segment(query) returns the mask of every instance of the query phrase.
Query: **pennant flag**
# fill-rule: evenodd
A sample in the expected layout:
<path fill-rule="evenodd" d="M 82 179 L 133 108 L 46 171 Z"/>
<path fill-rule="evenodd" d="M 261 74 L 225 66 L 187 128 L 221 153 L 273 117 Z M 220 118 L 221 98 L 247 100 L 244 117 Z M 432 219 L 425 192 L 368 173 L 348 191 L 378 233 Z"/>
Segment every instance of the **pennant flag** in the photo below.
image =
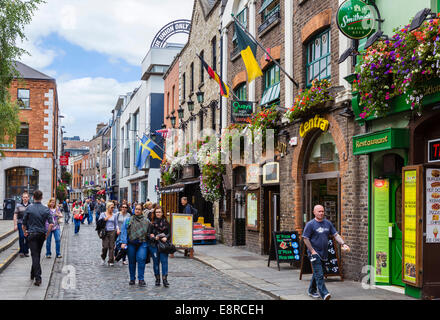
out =
<path fill-rule="evenodd" d="M 216 72 L 205 62 L 203 58 L 198 55 L 197 55 L 200 59 L 205 69 L 209 76 L 213 79 L 219 84 L 221 96 L 223 96 L 227 98 L 229 97 L 229 88 L 222 80 Z"/>
<path fill-rule="evenodd" d="M 141 140 L 137 158 L 136 166 L 140 169 L 145 165 L 145 163 L 149 156 L 150 156 L 154 159 L 158 159 L 158 160 L 162 161 L 162 159 L 154 150 L 154 148 L 158 146 L 150 139 L 144 134 L 142 139 Z"/>
<path fill-rule="evenodd" d="M 158 133 L 162 135 L 162 137 L 166 139 L 170 130 L 171 129 L 162 129 L 160 130 L 156 130 L 156 133 Z"/>
<path fill-rule="evenodd" d="M 262 71 L 256 59 L 257 45 L 245 32 L 240 25 L 235 21 L 235 30 L 237 37 L 237 45 L 239 49 L 247 71 L 248 77 L 248 81 L 251 82 L 256 78 L 263 75 Z"/>

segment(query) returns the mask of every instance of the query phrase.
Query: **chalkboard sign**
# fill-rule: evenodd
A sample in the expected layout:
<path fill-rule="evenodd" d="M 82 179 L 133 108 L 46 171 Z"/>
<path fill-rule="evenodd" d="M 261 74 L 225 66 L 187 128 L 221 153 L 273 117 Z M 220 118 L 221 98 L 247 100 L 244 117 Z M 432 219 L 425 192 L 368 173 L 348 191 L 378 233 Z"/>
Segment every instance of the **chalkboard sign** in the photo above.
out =
<path fill-rule="evenodd" d="M 330 237 L 328 241 L 328 257 L 326 262 L 323 262 L 324 277 L 339 276 L 343 281 L 342 269 L 341 271 L 339 255 L 336 247 L 334 238 Z M 302 280 L 302 274 L 309 274 L 313 273 L 311 264 L 307 253 L 307 249 L 303 240 L 301 243 L 301 253 L 300 280 Z"/>
<path fill-rule="evenodd" d="M 268 262 L 268 268 L 270 265 L 270 260 L 277 260 L 278 269 L 280 272 L 280 263 L 291 263 L 300 261 L 300 246 L 298 233 L 295 231 L 284 231 L 280 232 L 273 232 L 272 236 L 271 247 Z"/>

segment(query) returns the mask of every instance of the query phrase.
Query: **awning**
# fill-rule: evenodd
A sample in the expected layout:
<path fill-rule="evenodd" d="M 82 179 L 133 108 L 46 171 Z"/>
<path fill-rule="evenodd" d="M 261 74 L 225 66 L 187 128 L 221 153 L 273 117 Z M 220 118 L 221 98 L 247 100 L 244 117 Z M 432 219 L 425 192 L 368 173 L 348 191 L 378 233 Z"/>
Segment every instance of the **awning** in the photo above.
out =
<path fill-rule="evenodd" d="M 405 128 L 387 128 L 387 129 L 375 132 L 359 135 L 353 137 L 353 154 L 358 155 L 367 154 L 380 151 L 395 149 L 408 149 L 409 147 L 410 137 L 409 130 Z"/>
<path fill-rule="evenodd" d="M 258 13 L 259 14 L 260 14 L 275 0 L 265 0 L 262 5 Z"/>
<path fill-rule="evenodd" d="M 263 97 L 260 104 L 263 106 L 271 102 L 280 98 L 280 83 L 278 83 L 274 85 L 265 90 Z"/>
<path fill-rule="evenodd" d="M 184 191 L 184 184 L 180 183 L 179 184 L 175 184 L 171 185 L 161 188 L 159 188 L 159 193 L 163 194 L 170 193 L 176 193 Z"/>

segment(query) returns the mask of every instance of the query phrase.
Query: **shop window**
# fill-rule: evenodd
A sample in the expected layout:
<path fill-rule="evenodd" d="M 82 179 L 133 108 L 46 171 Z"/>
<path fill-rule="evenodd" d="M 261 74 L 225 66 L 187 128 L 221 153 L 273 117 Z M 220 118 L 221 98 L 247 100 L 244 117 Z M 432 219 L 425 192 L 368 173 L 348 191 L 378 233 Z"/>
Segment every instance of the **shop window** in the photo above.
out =
<path fill-rule="evenodd" d="M 333 139 L 330 133 L 327 132 L 320 135 L 317 139 L 313 146 L 309 159 L 306 173 L 310 174 L 315 173 L 330 172 L 339 171 L 339 157 L 337 148 Z"/>
<path fill-rule="evenodd" d="M 35 169 L 26 167 L 15 167 L 17 168 L 12 168 L 5 171 L 6 185 L 6 199 L 14 199 L 17 201 L 21 201 L 21 196 L 24 191 L 28 191 L 32 197 L 33 192 L 39 189 L 39 171 Z"/>
<path fill-rule="evenodd" d="M 235 96 L 241 101 L 247 101 L 247 88 L 246 83 L 243 83 L 235 90 L 234 91 Z"/>
<path fill-rule="evenodd" d="M 306 80 L 307 86 L 311 86 L 312 81 L 316 79 L 320 80 L 325 79 L 329 79 L 331 76 L 331 49 L 330 28 L 324 32 L 314 37 L 310 40 L 306 46 L 307 55 L 306 74 Z"/>
<path fill-rule="evenodd" d="M 270 67 L 264 71 L 263 78 L 263 85 L 264 89 L 262 99 L 260 103 L 262 107 L 267 107 L 274 104 L 279 104 L 280 100 L 280 67 L 274 64 Z"/>
<path fill-rule="evenodd" d="M 29 125 L 26 123 L 22 123 L 20 127 L 20 131 L 19 133 L 16 137 L 16 149 L 29 149 Z"/>
<path fill-rule="evenodd" d="M 258 215 L 259 217 L 259 194 L 256 192 L 248 192 L 246 196 L 246 225 L 248 229 L 254 230 L 258 230 L 259 223 Z"/>

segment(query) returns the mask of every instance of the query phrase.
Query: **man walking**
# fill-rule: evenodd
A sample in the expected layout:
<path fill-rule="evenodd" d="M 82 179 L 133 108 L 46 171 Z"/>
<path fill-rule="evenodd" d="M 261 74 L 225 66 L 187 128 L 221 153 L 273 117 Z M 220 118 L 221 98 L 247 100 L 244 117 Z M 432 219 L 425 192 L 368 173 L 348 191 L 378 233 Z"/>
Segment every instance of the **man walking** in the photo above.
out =
<path fill-rule="evenodd" d="M 69 199 L 67 199 L 63 201 L 63 209 L 65 221 L 66 224 L 69 224 L 70 216 L 70 210 L 69 203 Z"/>
<path fill-rule="evenodd" d="M 41 191 L 38 190 L 34 192 L 34 203 L 27 208 L 24 215 L 22 228 L 24 233 L 28 238 L 28 244 L 31 251 L 32 261 L 31 275 L 31 280 L 35 280 L 35 285 L 38 286 L 41 284 L 41 267 L 40 263 L 41 251 L 43 245 L 48 236 L 51 232 L 54 224 L 49 208 L 41 204 L 43 195 Z M 46 230 L 46 220 L 49 224 L 48 230 Z"/>
<path fill-rule="evenodd" d="M 17 204 L 15 209 L 14 216 L 14 230 L 19 232 L 19 254 L 21 258 L 25 257 L 29 257 L 29 250 L 26 237 L 25 236 L 23 232 L 22 226 L 24 214 L 28 206 L 30 205 L 29 200 L 29 195 L 26 191 L 22 195 L 22 202 Z"/>
<path fill-rule="evenodd" d="M 325 219 L 324 208 L 322 205 L 316 205 L 313 211 L 315 218 L 307 223 L 304 229 L 303 236 L 304 242 L 306 246 L 311 264 L 312 264 L 313 274 L 308 291 L 308 295 L 314 298 L 319 298 L 320 295 L 323 300 L 328 300 L 332 297 L 325 286 L 324 275 L 323 262 L 327 261 L 328 253 L 328 245 L 329 235 L 332 235 L 341 246 L 344 251 L 350 251 L 349 247 L 338 233 L 333 225 L 329 220 Z"/>
<path fill-rule="evenodd" d="M 189 214 L 193 215 L 193 222 L 196 222 L 198 218 L 198 211 L 192 205 L 188 203 L 188 201 L 187 197 L 182 197 L 181 199 L 181 203 L 184 208 L 183 213 L 185 214 Z"/>

